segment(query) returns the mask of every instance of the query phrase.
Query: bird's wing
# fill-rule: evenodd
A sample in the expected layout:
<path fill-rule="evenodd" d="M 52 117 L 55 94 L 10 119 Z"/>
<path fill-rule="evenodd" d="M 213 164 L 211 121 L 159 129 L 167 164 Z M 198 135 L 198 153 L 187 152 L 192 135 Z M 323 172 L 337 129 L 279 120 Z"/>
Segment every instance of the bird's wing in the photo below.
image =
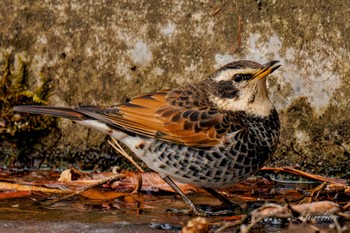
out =
<path fill-rule="evenodd" d="M 228 124 L 224 122 L 225 115 L 214 109 L 206 108 L 201 108 L 187 109 L 172 105 L 167 102 L 166 97 L 168 90 L 155 92 L 138 96 L 129 102 L 115 107 L 103 109 L 96 108 L 82 107 L 75 109 L 77 111 L 117 128 L 122 128 L 128 131 L 146 136 L 189 146 L 208 147 L 214 146 L 221 143 L 225 140 L 225 134 L 229 129 Z"/>

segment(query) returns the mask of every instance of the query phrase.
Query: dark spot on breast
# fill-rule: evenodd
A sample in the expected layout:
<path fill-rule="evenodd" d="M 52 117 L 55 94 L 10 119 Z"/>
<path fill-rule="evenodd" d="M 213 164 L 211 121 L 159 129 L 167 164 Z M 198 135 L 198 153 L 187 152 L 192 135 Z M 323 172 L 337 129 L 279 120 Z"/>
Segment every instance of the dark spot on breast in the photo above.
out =
<path fill-rule="evenodd" d="M 216 131 L 218 134 L 222 134 L 226 132 L 226 128 L 219 128 L 221 129 L 217 129 Z"/>
<path fill-rule="evenodd" d="M 248 153 L 248 157 L 252 157 L 251 158 L 255 157 L 255 152 L 251 150 L 249 150 Z"/>
<path fill-rule="evenodd" d="M 184 112 L 183 112 L 182 116 L 185 118 L 188 118 L 191 113 L 192 115 L 193 111 L 194 110 L 188 110 Z"/>
<path fill-rule="evenodd" d="M 241 128 L 237 125 L 233 124 L 230 126 L 230 131 L 233 132 L 237 131 Z"/>
<path fill-rule="evenodd" d="M 192 95 L 193 93 L 193 91 L 191 90 L 185 90 L 184 93 L 184 95 Z"/>
<path fill-rule="evenodd" d="M 236 143 L 235 147 L 234 148 L 235 150 L 240 151 L 241 146 L 241 142 L 239 139 Z"/>
<path fill-rule="evenodd" d="M 212 172 L 213 171 L 209 170 L 206 172 L 206 176 L 211 177 L 212 176 Z"/>
<path fill-rule="evenodd" d="M 236 162 L 241 163 L 242 163 L 245 157 L 243 154 L 239 154 L 237 159 Z"/>
<path fill-rule="evenodd" d="M 198 150 L 198 155 L 201 157 L 203 157 L 205 153 L 205 151 L 203 150 Z"/>
<path fill-rule="evenodd" d="M 216 159 L 222 158 L 220 157 L 222 156 L 218 153 L 214 151 L 212 154 Z"/>
<path fill-rule="evenodd" d="M 192 171 L 195 171 L 199 172 L 199 168 L 196 166 L 190 165 L 189 169 Z"/>
<path fill-rule="evenodd" d="M 243 143 L 241 146 L 241 151 L 242 153 L 246 153 L 247 151 L 247 144 Z"/>
<path fill-rule="evenodd" d="M 252 161 L 251 159 L 246 157 L 243 164 L 246 165 L 251 165 Z"/>
<path fill-rule="evenodd" d="M 186 101 L 190 98 L 187 96 L 180 96 L 179 100 L 180 99 L 182 101 Z"/>
<path fill-rule="evenodd" d="M 228 162 L 229 162 L 227 158 L 223 158 L 219 165 L 220 167 L 224 167 L 227 166 Z"/>
<path fill-rule="evenodd" d="M 247 133 L 243 133 L 243 143 L 246 144 L 248 140 L 248 134 Z"/>
<path fill-rule="evenodd" d="M 218 110 L 215 108 L 213 108 L 209 110 L 208 113 L 210 115 L 214 115 L 218 113 Z"/>
<path fill-rule="evenodd" d="M 223 172 L 222 170 L 217 170 L 216 169 L 215 176 L 221 176 Z"/>

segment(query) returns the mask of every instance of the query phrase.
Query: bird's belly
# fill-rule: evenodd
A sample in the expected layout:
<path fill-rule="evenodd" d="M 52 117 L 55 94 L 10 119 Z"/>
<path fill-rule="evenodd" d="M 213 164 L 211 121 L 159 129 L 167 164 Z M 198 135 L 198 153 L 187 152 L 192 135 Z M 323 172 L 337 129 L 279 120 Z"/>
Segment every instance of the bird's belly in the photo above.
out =
<path fill-rule="evenodd" d="M 271 153 L 264 150 L 258 151 L 241 151 L 232 144 L 219 147 L 205 148 L 195 148 L 156 140 L 149 146 L 147 151 L 141 159 L 152 169 L 158 172 L 163 177 L 168 176 L 179 182 L 193 184 L 202 187 L 208 187 L 215 188 L 229 186 L 254 174 L 262 167 L 266 159 L 260 159 L 270 157 Z M 270 153 L 267 155 L 262 153 Z"/>

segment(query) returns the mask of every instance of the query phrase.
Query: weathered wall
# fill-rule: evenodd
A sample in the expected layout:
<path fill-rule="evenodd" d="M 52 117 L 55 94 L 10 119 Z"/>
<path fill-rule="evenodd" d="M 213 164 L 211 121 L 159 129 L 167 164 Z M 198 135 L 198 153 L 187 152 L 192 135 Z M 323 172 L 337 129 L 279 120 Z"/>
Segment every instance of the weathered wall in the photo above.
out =
<path fill-rule="evenodd" d="M 303 169 L 330 174 L 345 174 L 349 161 L 349 130 L 350 60 L 349 56 L 350 18 L 348 1 L 278 1 L 274 0 L 254 1 L 161 1 L 149 0 L 133 1 L 127 0 L 94 2 L 90 1 L 30 1 L 24 2 L 4 0 L 0 9 L 0 62 L 4 62 L 6 53 L 15 58 L 19 55 L 28 62 L 33 83 L 40 83 L 39 76 L 40 71 L 53 80 L 54 91 L 49 99 L 49 104 L 59 106 L 70 106 L 82 104 L 97 105 L 112 105 L 131 98 L 139 93 L 175 86 L 187 82 L 200 80 L 222 65 L 236 59 L 251 59 L 262 63 L 274 59 L 280 60 L 283 65 L 269 80 L 270 96 L 280 113 L 283 128 L 280 146 L 272 165 L 300 165 Z M 55 146 L 56 151 L 74 151 L 100 147 L 105 138 L 99 134 L 64 120 L 59 123 L 62 136 Z"/>

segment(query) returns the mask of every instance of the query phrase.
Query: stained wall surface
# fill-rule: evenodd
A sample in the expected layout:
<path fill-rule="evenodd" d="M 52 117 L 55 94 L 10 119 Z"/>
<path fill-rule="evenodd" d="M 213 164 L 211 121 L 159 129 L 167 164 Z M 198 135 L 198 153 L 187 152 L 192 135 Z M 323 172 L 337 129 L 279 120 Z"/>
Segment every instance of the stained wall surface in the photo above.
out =
<path fill-rule="evenodd" d="M 171 87 L 200 80 L 224 64 L 237 59 L 251 59 L 262 63 L 272 60 L 280 60 L 283 66 L 268 79 L 269 94 L 279 112 L 282 125 L 281 142 L 271 165 L 281 166 L 285 165 L 298 166 L 309 171 L 330 175 L 347 175 L 349 160 L 349 122 L 350 108 L 348 103 L 350 94 L 350 14 L 348 1 L 278 1 L 274 0 L 254 1 L 185 1 L 123 0 L 113 1 L 15 1 L 3 0 L 0 10 L 0 61 L 3 65 L 9 55 L 12 59 L 14 73 L 21 59 L 28 64 L 30 82 L 33 86 L 40 85 L 42 75 L 49 77 L 54 88 L 48 99 L 48 104 L 58 106 L 95 105 L 113 105 L 127 100 L 140 93 Z M 57 132 L 43 140 L 34 155 L 44 151 L 49 155 L 53 150 L 56 155 L 83 151 L 86 156 L 93 147 L 97 154 L 99 149 L 106 150 L 106 139 L 103 135 L 72 123 L 66 119 L 58 122 L 60 136 L 57 141 Z M 2 155 L 7 153 L 3 144 Z M 4 121 L 0 127 L 6 128 Z"/>

